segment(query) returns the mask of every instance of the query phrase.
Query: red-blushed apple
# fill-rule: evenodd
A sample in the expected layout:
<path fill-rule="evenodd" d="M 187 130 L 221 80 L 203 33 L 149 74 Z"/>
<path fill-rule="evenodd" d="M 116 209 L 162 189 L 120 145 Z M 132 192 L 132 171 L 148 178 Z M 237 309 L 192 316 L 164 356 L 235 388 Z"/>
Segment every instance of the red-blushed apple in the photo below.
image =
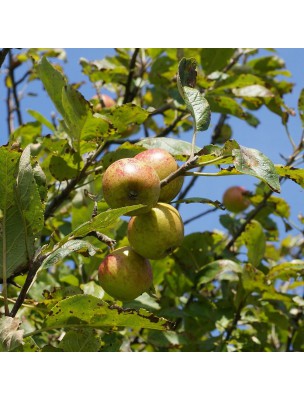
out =
<path fill-rule="evenodd" d="M 116 101 L 113 98 L 106 94 L 101 94 L 100 97 L 101 98 L 105 108 L 109 108 L 114 106 L 116 105 Z M 100 112 L 102 108 L 102 105 L 98 96 L 96 95 L 94 95 L 91 101 L 93 105 L 93 108 L 95 112 Z"/>
<path fill-rule="evenodd" d="M 243 211 L 249 207 L 250 203 L 249 199 L 245 196 L 248 192 L 244 187 L 238 186 L 233 186 L 229 188 L 224 192 L 224 193 L 222 201 L 227 210 L 232 211 L 230 212 L 238 213 Z"/>
<path fill-rule="evenodd" d="M 98 276 L 99 282 L 105 292 L 116 299 L 124 301 L 129 301 L 135 299 L 143 293 L 149 290 L 153 282 L 153 275 L 151 266 L 149 261 L 138 254 L 128 246 L 126 246 L 115 250 L 108 255 L 106 257 L 100 265 L 98 271 Z"/>
<path fill-rule="evenodd" d="M 179 213 L 175 208 L 168 204 L 164 203 L 159 203 L 147 213 L 140 215 L 131 218 L 128 225 L 128 238 L 130 245 L 137 253 L 146 258 L 153 259 L 160 259 L 165 257 L 173 251 L 177 247 L 181 245 L 184 237 L 184 227 L 183 222 Z"/>
<path fill-rule="evenodd" d="M 156 171 L 159 177 L 160 181 L 164 179 L 172 173 L 178 169 L 178 165 L 175 159 L 170 153 L 165 150 L 158 148 L 149 149 L 138 154 L 134 157 L 152 166 Z M 169 202 L 175 198 L 180 191 L 184 181 L 184 177 L 180 176 L 172 181 L 168 184 L 161 188 L 159 200 L 161 202 Z"/>
<path fill-rule="evenodd" d="M 158 202 L 160 191 L 160 180 L 154 168 L 134 158 L 125 158 L 116 161 L 108 167 L 103 176 L 102 182 L 103 194 L 105 200 L 111 208 L 118 208 L 131 205 L 143 204 L 145 207 L 128 214 L 129 215 L 135 215 L 147 212 Z"/>

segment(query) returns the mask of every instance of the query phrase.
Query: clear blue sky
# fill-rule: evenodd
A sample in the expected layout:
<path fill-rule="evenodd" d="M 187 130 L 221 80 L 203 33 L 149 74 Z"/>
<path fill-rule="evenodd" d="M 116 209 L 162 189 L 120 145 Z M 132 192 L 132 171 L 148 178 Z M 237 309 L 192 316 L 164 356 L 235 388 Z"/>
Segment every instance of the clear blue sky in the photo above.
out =
<path fill-rule="evenodd" d="M 271 113 L 264 107 L 255 114 L 262 121 L 257 128 L 250 127 L 243 121 L 231 117 L 229 122 L 232 126 L 235 139 L 242 145 L 260 150 L 265 154 L 275 163 L 283 163 L 280 153 L 286 156 L 291 154 L 292 150 L 279 117 Z M 189 198 L 195 196 L 209 198 L 215 200 L 221 200 L 224 189 L 235 184 L 245 186 L 250 190 L 254 190 L 254 185 L 258 182 L 256 178 L 245 176 L 236 176 L 234 177 L 219 177 L 215 178 L 201 177 L 197 180 L 195 187 L 188 195 Z M 95 92 L 92 86 L 81 72 L 81 68 L 78 58 L 83 57 L 89 60 L 100 59 L 108 55 L 114 54 L 114 49 L 66 49 L 68 61 L 63 67 L 70 82 L 87 81 L 80 90 L 88 100 Z M 291 71 L 292 77 L 288 79 L 295 84 L 292 94 L 286 96 L 285 100 L 288 106 L 297 110 L 297 102 L 299 94 L 304 85 L 304 49 L 277 49 L 277 53 L 285 60 L 287 69 Z M 22 110 L 25 123 L 33 119 L 26 113 L 26 109 L 33 109 L 38 111 L 49 118 L 50 114 L 54 107 L 48 98 L 42 95 L 42 83 L 37 81 L 30 84 L 27 89 L 37 94 L 37 97 L 25 96 L 22 102 Z M 297 223 L 297 215 L 304 212 L 304 198 L 303 189 L 289 180 L 282 187 L 281 195 L 291 206 L 291 220 Z M 196 221 L 186 226 L 186 233 L 205 230 L 222 229 L 219 220 L 219 216 L 224 211 L 219 211 Z M 0 77 L 0 145 L 7 142 L 6 106 L 5 102 L 6 94 L 2 73 Z M 184 220 L 210 208 L 200 204 L 182 205 L 180 211 Z M 202 133 L 198 138 L 197 143 L 200 147 L 209 143 L 213 128 L 217 121 L 219 114 L 213 114 L 209 131 Z M 290 119 L 289 125 L 290 131 L 297 144 L 301 133 L 301 123 L 298 115 Z M 184 134 L 182 140 L 191 141 L 191 134 Z M 282 223 L 278 221 L 282 237 L 285 236 Z M 267 54 L 263 50 L 260 54 Z"/>

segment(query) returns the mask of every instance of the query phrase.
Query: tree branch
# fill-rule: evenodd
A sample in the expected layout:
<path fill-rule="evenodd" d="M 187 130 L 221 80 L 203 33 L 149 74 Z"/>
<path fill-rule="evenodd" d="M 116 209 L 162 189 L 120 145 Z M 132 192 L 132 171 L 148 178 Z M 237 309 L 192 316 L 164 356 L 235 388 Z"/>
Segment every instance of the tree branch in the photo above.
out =
<path fill-rule="evenodd" d="M 134 75 L 136 62 L 136 59 L 140 49 L 136 47 L 132 56 L 129 68 L 129 74 L 127 80 L 124 98 L 123 100 L 123 104 L 130 102 L 133 100 L 131 90 L 132 80 Z"/>

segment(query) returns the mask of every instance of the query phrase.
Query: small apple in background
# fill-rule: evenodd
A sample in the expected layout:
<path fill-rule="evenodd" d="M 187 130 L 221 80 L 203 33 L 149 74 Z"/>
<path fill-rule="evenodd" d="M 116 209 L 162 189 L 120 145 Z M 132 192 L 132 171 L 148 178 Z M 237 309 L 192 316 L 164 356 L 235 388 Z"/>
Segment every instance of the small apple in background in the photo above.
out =
<path fill-rule="evenodd" d="M 164 179 L 172 173 L 178 169 L 178 165 L 173 156 L 168 152 L 160 148 L 153 149 L 149 149 L 138 154 L 135 158 L 144 162 L 153 167 L 156 171 L 159 177 L 160 181 Z M 159 200 L 161 202 L 169 202 L 175 198 L 180 191 L 184 181 L 184 177 L 180 176 L 175 179 L 165 186 L 161 188 Z"/>
<path fill-rule="evenodd" d="M 114 106 L 116 105 L 116 101 L 113 98 L 106 94 L 101 94 L 100 97 L 102 99 L 105 108 L 109 108 Z M 92 98 L 93 108 L 95 112 L 100 112 L 102 108 L 102 105 L 98 96 L 96 95 L 95 94 Z"/>
<path fill-rule="evenodd" d="M 128 225 L 128 239 L 131 247 L 139 254 L 146 258 L 153 259 L 160 259 L 165 257 L 173 251 L 177 247 L 181 245 L 184 237 L 184 227 L 183 222 L 179 213 L 175 208 L 168 204 L 164 203 L 159 203 L 147 213 L 140 215 L 131 218 Z"/>
<path fill-rule="evenodd" d="M 108 167 L 103 176 L 102 182 L 103 194 L 106 203 L 112 208 L 116 208 L 140 204 L 145 205 L 146 207 L 127 214 L 130 215 L 137 215 L 149 211 L 158 202 L 160 191 L 160 180 L 154 168 L 134 158 L 125 158 L 116 161 Z"/>
<path fill-rule="evenodd" d="M 227 210 L 232 211 L 230 212 L 238 213 L 243 211 L 250 206 L 250 202 L 246 195 L 248 192 L 244 187 L 238 186 L 234 186 L 229 188 L 224 192 L 223 199 L 222 201 Z"/>
<path fill-rule="evenodd" d="M 106 293 L 119 300 L 129 301 L 135 299 L 143 293 L 149 290 L 152 285 L 153 279 L 152 269 L 149 261 L 136 253 L 130 247 L 126 246 L 115 250 L 107 256 L 100 265 L 98 271 L 98 278 L 100 284 Z"/>

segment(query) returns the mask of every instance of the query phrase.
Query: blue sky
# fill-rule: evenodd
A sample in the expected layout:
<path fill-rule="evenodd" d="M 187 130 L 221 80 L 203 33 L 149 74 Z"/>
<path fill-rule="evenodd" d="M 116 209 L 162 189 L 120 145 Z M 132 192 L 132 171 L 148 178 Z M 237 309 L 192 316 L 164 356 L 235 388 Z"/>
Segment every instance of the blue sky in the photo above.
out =
<path fill-rule="evenodd" d="M 242 145 L 260 150 L 275 163 L 280 164 L 284 162 L 280 154 L 287 156 L 291 154 L 292 150 L 284 128 L 281 124 L 279 117 L 269 112 L 265 107 L 255 113 L 262 123 L 256 128 L 250 127 L 243 121 L 230 117 L 229 122 L 233 128 L 234 138 Z M 220 200 L 225 189 L 233 185 L 241 185 L 253 191 L 258 180 L 248 176 L 235 176 L 233 177 L 200 177 L 188 197 L 196 196 L 209 198 L 215 200 Z M 85 76 L 81 74 L 80 56 L 89 60 L 100 59 L 108 55 L 115 54 L 113 49 L 74 49 L 66 49 L 68 62 L 63 65 L 70 82 L 87 81 L 80 89 L 86 98 L 90 99 L 95 92 Z M 287 79 L 295 83 L 293 92 L 285 97 L 285 101 L 288 106 L 297 110 L 297 102 L 299 94 L 304 85 L 304 49 L 277 49 L 277 54 L 285 60 L 287 69 L 291 71 L 292 77 Z M 48 118 L 54 107 L 47 97 L 43 95 L 43 101 L 41 101 L 42 85 L 39 81 L 30 83 L 27 89 L 39 95 L 37 97 L 27 96 L 22 100 L 23 117 L 25 122 L 32 120 L 31 116 L 26 113 L 27 108 L 39 111 Z M 301 187 L 290 181 L 283 183 L 281 195 L 291 206 L 291 220 L 297 224 L 297 214 L 303 213 L 304 195 Z M 226 212 L 220 211 L 186 225 L 186 233 L 205 230 L 222 229 L 219 220 L 219 215 Z M 3 73 L 0 77 L 0 145 L 6 143 L 7 137 L 6 106 L 5 102 L 6 90 L 3 80 Z M 208 206 L 199 204 L 184 205 L 179 209 L 184 220 L 210 208 Z M 209 130 L 200 134 L 197 140 L 197 145 L 202 146 L 209 143 L 213 128 L 217 121 L 219 115 L 213 114 Z M 290 131 L 296 143 L 298 142 L 301 134 L 301 123 L 298 115 L 294 117 L 290 117 L 289 124 Z M 282 223 L 277 220 L 281 233 L 281 237 L 285 236 Z M 184 134 L 182 140 L 191 141 L 191 134 Z M 260 54 L 266 54 L 263 50 Z"/>

